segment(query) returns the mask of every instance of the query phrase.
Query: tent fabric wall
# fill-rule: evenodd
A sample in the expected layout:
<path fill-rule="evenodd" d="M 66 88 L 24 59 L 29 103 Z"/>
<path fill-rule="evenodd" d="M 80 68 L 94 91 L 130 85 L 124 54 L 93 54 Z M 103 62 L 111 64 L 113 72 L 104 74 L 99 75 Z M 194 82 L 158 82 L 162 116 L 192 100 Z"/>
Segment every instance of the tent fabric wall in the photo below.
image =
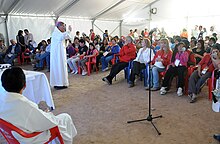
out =
<path fill-rule="evenodd" d="M 64 18 L 63 18 L 61 17 L 60 16 L 59 21 L 63 21 L 66 25 L 68 31 L 68 27 L 71 26 L 72 30 L 70 33 L 70 34 L 73 39 L 76 33 L 76 31 L 79 31 L 81 36 L 83 32 L 84 33 L 88 35 L 89 35 L 90 31 L 91 27 L 92 29 L 92 24 L 91 20 L 81 19 Z"/>
<path fill-rule="evenodd" d="M 54 21 L 53 19 L 49 17 L 50 18 L 44 17 L 33 17 L 15 16 L 9 16 L 8 19 L 8 26 L 9 40 L 12 39 L 16 39 L 16 34 L 17 36 L 18 30 L 22 29 L 20 30 L 28 29 L 30 33 L 32 33 L 34 37 L 34 40 L 38 43 L 42 40 L 44 39 L 45 40 L 49 38 L 50 38 L 51 35 L 54 28 Z"/>
<path fill-rule="evenodd" d="M 130 32 L 131 28 L 134 32 L 134 29 L 137 29 L 137 33 L 140 34 L 142 33 L 140 32 L 146 28 L 148 29 L 149 27 L 149 21 L 145 20 L 145 21 L 130 22 L 123 22 L 122 25 L 122 34 L 123 36 L 127 36 Z"/>
<path fill-rule="evenodd" d="M 180 0 L 171 0 L 167 1 L 163 0 L 160 0 L 160 1 L 152 5 L 152 8 L 157 8 L 157 14 L 153 15 L 152 13 L 151 28 L 157 27 L 159 28 L 164 27 L 165 31 L 167 31 L 167 33 L 171 35 L 176 34 L 180 34 L 180 31 L 184 28 L 186 28 L 190 34 L 195 25 L 201 25 L 206 28 L 208 32 L 210 26 L 215 26 L 215 30 L 219 31 L 220 27 L 220 24 L 217 22 L 220 17 L 220 14 L 218 10 L 219 4 L 219 0 L 211 0 L 207 1 L 195 0 L 185 0 L 184 2 Z"/>
<path fill-rule="evenodd" d="M 97 26 L 94 26 L 94 32 L 102 37 L 103 36 L 103 32 L 106 30 L 108 30 L 109 35 L 111 36 L 115 36 L 120 34 L 119 27 L 120 22 L 108 21 L 103 21 L 97 20 L 97 22 L 96 20 L 94 24 Z"/>

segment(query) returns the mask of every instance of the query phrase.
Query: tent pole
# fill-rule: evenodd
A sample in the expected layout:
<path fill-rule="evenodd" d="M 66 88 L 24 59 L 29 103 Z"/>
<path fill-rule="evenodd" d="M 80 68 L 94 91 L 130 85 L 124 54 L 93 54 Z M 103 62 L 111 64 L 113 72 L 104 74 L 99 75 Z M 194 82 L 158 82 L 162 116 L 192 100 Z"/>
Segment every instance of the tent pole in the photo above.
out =
<path fill-rule="evenodd" d="M 95 23 L 94 26 L 98 28 L 102 33 L 104 33 Z"/>
<path fill-rule="evenodd" d="M 8 28 L 7 23 L 8 19 L 8 15 L 6 15 L 6 17 L 4 19 L 5 24 L 6 36 L 6 45 L 9 46 L 9 39 Z"/>
<path fill-rule="evenodd" d="M 118 25 L 110 34 L 110 36 L 113 32 L 117 31 L 115 30 L 121 26 L 119 25 Z"/>
<path fill-rule="evenodd" d="M 92 22 L 92 28 L 94 32 L 94 25 L 95 19 L 93 19 Z"/>
<path fill-rule="evenodd" d="M 57 21 L 58 23 L 59 16 L 56 16 L 56 20 L 55 18 L 54 20 L 56 26 Z"/>
<path fill-rule="evenodd" d="M 149 6 L 150 11 L 149 12 L 149 32 L 151 29 L 151 24 L 152 18 L 151 7 L 151 3 Z"/>
<path fill-rule="evenodd" d="M 122 35 L 122 24 L 123 20 L 120 20 L 119 27 L 119 37 L 123 36 Z"/>

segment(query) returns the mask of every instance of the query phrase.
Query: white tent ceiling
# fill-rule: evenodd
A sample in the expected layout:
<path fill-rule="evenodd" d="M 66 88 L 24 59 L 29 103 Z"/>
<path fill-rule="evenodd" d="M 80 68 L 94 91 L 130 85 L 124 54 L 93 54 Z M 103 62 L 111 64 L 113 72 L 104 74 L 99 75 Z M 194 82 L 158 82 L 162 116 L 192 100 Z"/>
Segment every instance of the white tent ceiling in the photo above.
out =
<path fill-rule="evenodd" d="M 1 14 L 20 15 L 34 15 L 59 16 L 63 16 L 79 18 L 96 19 L 120 20 L 125 19 L 129 14 L 133 13 L 155 1 L 156 0 L 61 0 L 63 1 L 57 0 L 0 0 L 0 12 Z"/>
<path fill-rule="evenodd" d="M 19 29 L 29 29 L 34 35 L 37 41 L 44 39 L 49 37 L 54 26 L 55 19 L 64 21 L 67 25 L 71 25 L 73 27 L 72 36 L 77 31 L 89 33 L 89 29 L 94 28 L 96 34 L 101 34 L 106 29 L 108 29 L 112 35 L 126 35 L 129 33 L 129 29 L 137 28 L 139 33 L 146 27 L 151 28 L 157 27 L 159 28 L 164 27 L 168 34 L 179 34 L 182 28 L 187 28 L 189 32 L 195 25 L 204 25 L 208 30 L 211 25 L 215 25 L 216 29 L 220 29 L 220 24 L 217 23 L 220 17 L 220 13 L 218 8 L 220 1 L 218 0 L 184 0 L 186 1 L 178 0 L 61 0 L 0 0 L 0 33 L 7 34 L 8 32 L 8 39 L 15 38 Z M 157 8 L 157 14 L 150 14 L 150 8 Z M 4 24 L 7 24 L 7 32 Z"/>

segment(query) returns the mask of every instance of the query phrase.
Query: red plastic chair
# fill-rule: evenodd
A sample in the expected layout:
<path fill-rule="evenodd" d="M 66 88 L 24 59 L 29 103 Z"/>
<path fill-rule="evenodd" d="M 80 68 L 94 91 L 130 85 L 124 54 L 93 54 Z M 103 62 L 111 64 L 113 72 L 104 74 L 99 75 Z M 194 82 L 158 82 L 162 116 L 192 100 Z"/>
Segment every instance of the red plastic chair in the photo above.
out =
<path fill-rule="evenodd" d="M 30 56 L 25 56 L 24 53 L 23 51 L 22 56 L 22 61 L 24 64 L 25 60 L 25 58 L 27 63 L 29 62 L 27 61 L 31 61 L 30 58 L 31 60 Z"/>
<path fill-rule="evenodd" d="M 42 132 L 27 133 L 20 129 L 8 122 L 2 119 L 0 119 L 0 131 L 1 133 L 9 144 L 19 144 L 19 143 L 12 134 L 12 131 L 15 131 L 16 132 L 23 137 L 27 138 L 31 138 L 36 136 L 42 133 Z M 56 127 L 54 127 L 50 129 L 51 135 L 50 139 L 44 144 L 47 144 L 57 137 L 58 137 L 59 140 L 61 144 L 64 144 L 62 137 L 60 134 L 58 127 L 57 125 Z"/>
<path fill-rule="evenodd" d="M 209 92 L 208 98 L 211 102 L 212 98 L 212 92 L 214 88 L 214 85 L 216 81 L 216 78 L 214 76 L 214 70 L 212 73 L 212 77 L 207 80 L 207 81 Z"/>
<path fill-rule="evenodd" d="M 98 73 L 98 69 L 96 65 L 96 62 L 93 62 L 92 59 L 95 58 L 95 60 L 98 54 L 94 55 L 96 56 L 89 57 L 88 62 L 86 62 L 88 75 L 89 77 L 92 71 L 92 65 L 95 66 L 96 70 L 96 73 Z"/>
<path fill-rule="evenodd" d="M 78 68 L 78 74 L 81 74 L 82 73 L 81 69 L 79 65 L 79 61 L 77 62 Z M 80 60 L 83 59 L 84 56 L 80 56 Z"/>
<path fill-rule="evenodd" d="M 196 71 L 197 67 L 195 66 L 189 66 L 187 69 L 185 78 L 184 79 L 184 85 L 185 83 L 184 88 L 184 94 L 187 95 L 188 95 L 188 83 L 190 75 L 194 72 L 195 69 Z M 159 73 L 160 80 L 161 79 L 163 79 L 165 75 L 167 70 L 168 70 L 169 66 L 168 65 L 166 71 L 162 72 Z"/>
<path fill-rule="evenodd" d="M 120 56 L 119 52 L 118 54 L 114 54 L 114 56 L 112 60 L 111 61 L 113 66 L 116 62 L 117 64 L 117 60 L 120 59 L 118 57 Z"/>

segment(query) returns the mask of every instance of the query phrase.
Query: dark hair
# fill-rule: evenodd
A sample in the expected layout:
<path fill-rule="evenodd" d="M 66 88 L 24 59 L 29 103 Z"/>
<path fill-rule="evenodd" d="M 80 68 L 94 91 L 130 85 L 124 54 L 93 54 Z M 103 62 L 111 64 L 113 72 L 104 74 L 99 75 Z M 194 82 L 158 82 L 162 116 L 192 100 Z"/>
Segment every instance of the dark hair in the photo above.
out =
<path fill-rule="evenodd" d="M 197 41 L 193 39 L 192 41 L 191 39 L 192 44 L 193 42 L 196 47 Z"/>
<path fill-rule="evenodd" d="M 201 49 L 204 50 L 205 50 L 204 41 L 205 40 L 198 40 L 197 44 L 198 43 L 201 43 Z"/>
<path fill-rule="evenodd" d="M 80 40 L 78 39 L 80 38 L 76 37 L 75 36 L 74 41 L 77 39 Z"/>
<path fill-rule="evenodd" d="M 181 41 L 182 42 L 179 42 L 176 46 L 175 44 L 175 48 L 174 48 L 171 60 L 171 62 L 174 62 L 175 60 L 176 55 L 178 51 L 178 46 L 182 44 L 185 46 L 185 43 Z"/>
<path fill-rule="evenodd" d="M 114 38 L 117 40 L 120 38 L 116 35 Z"/>
<path fill-rule="evenodd" d="M 181 42 L 183 42 L 185 45 L 186 49 L 188 49 L 190 44 L 188 40 L 189 39 L 182 39 Z"/>
<path fill-rule="evenodd" d="M 89 45 L 88 54 L 91 55 L 93 54 L 93 50 L 96 49 L 95 45 L 93 43 L 89 43 Z M 93 49 L 91 51 L 90 46 L 93 46 Z"/>
<path fill-rule="evenodd" d="M 197 39 L 193 36 L 192 35 L 191 40 L 195 40 Z"/>
<path fill-rule="evenodd" d="M 218 49 L 216 50 L 220 51 L 220 44 L 219 43 L 215 43 L 212 48 L 213 49 Z"/>
<path fill-rule="evenodd" d="M 76 31 L 77 36 L 80 32 L 78 31 Z"/>
<path fill-rule="evenodd" d="M 112 40 L 110 41 L 114 40 L 116 43 L 117 41 L 115 37 L 114 37 L 110 39 Z"/>
<path fill-rule="evenodd" d="M 79 41 L 80 43 L 84 43 L 85 45 L 85 40 L 84 39 L 80 39 Z"/>
<path fill-rule="evenodd" d="M 42 40 L 41 42 L 43 46 L 43 41 L 46 45 L 47 47 L 47 43 L 46 40 Z"/>
<path fill-rule="evenodd" d="M 22 35 L 23 31 L 21 30 L 18 31 L 18 36 Z"/>
<path fill-rule="evenodd" d="M 93 46 L 93 50 L 94 49 L 96 48 L 94 44 L 93 43 L 89 43 L 89 46 Z"/>
<path fill-rule="evenodd" d="M 47 43 L 52 41 L 51 40 L 51 39 L 47 39 Z"/>
<path fill-rule="evenodd" d="M 174 41 L 178 40 L 176 41 L 181 42 L 181 37 L 179 36 L 175 36 L 174 39 Z"/>
<path fill-rule="evenodd" d="M 3 88 L 8 92 L 14 92 L 19 93 L 26 83 L 25 76 L 25 75 L 23 71 L 20 67 L 13 67 L 10 69 L 6 69 L 3 73 L 1 77 L 1 80 Z"/>
<path fill-rule="evenodd" d="M 205 39 L 210 39 L 210 37 L 209 36 L 205 36 Z"/>
<path fill-rule="evenodd" d="M 24 29 L 24 32 L 29 32 L 28 29 Z"/>
<path fill-rule="evenodd" d="M 214 41 L 212 42 L 216 43 L 216 38 L 215 37 L 211 37 L 209 40 L 210 41 Z"/>

